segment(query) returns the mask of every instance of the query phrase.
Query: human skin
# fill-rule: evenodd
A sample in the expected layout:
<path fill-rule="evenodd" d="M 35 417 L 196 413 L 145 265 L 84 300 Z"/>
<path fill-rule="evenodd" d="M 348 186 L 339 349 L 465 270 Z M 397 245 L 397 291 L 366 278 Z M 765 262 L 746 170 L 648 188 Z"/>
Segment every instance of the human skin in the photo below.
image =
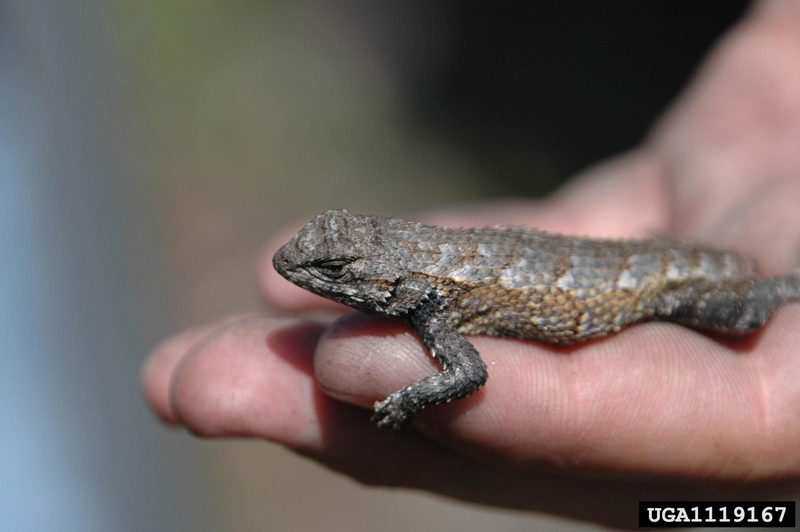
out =
<path fill-rule="evenodd" d="M 518 339 L 478 337 L 470 338 L 488 364 L 489 383 L 475 395 L 449 405 L 430 408 L 417 417 L 413 430 L 397 436 L 369 424 L 371 403 L 436 370 L 435 364 L 405 323 L 352 313 L 328 324 L 297 317 L 298 311 L 342 308 L 287 283 L 272 270 L 271 255 L 290 235 L 289 231 L 267 246 L 259 268 L 260 287 L 273 315 L 284 312 L 288 317 L 240 316 L 181 333 L 154 349 L 141 376 L 146 397 L 161 418 L 207 437 L 241 436 L 268 440 L 290 448 L 367 484 L 409 487 L 491 505 L 539 511 L 617 526 L 636 526 L 638 500 L 746 498 L 783 495 L 797 489 L 800 464 L 800 303 L 781 307 L 762 331 L 741 339 L 713 337 L 675 324 L 652 322 L 633 326 L 612 337 L 564 348 Z M 427 221 L 455 225 L 515 224 L 571 234 L 622 237 L 668 234 L 743 251 L 756 257 L 764 274 L 787 274 L 800 261 L 800 2 L 773 0 L 756 4 L 746 18 L 716 47 L 689 88 L 657 124 L 639 148 L 585 172 L 552 196 L 540 201 L 503 201 L 442 211 L 422 217 Z"/>

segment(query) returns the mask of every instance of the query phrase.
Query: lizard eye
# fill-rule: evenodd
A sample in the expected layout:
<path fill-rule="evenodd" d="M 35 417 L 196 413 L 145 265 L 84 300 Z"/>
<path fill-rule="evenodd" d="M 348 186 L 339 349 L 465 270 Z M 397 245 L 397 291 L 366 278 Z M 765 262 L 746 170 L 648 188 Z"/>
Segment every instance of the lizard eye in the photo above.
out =
<path fill-rule="evenodd" d="M 345 267 L 353 261 L 342 259 L 328 259 L 313 264 L 310 270 L 312 274 L 324 280 L 329 280 L 333 279 L 338 280 L 343 278 L 348 273 Z"/>

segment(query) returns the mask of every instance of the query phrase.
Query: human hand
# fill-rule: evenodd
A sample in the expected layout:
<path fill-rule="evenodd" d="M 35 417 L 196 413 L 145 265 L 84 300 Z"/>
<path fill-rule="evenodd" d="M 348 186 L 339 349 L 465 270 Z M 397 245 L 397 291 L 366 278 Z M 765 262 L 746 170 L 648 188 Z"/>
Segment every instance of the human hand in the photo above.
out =
<path fill-rule="evenodd" d="M 414 430 L 397 437 L 368 424 L 371 403 L 437 369 L 415 336 L 404 324 L 352 313 L 328 326 L 298 318 L 240 317 L 184 333 L 163 344 L 151 356 L 142 374 L 146 395 L 160 416 L 206 436 L 243 436 L 261 438 L 283 444 L 366 483 L 413 487 L 486 504 L 545 511 L 615 525 L 635 524 L 636 500 L 767 496 L 794 486 L 800 472 L 800 381 L 800 328 L 800 304 L 781 307 L 762 332 L 741 340 L 723 340 L 666 322 L 635 325 L 612 337 L 564 349 L 508 338 L 470 338 L 488 364 L 490 378 L 481 392 L 455 403 L 428 409 L 417 417 Z M 428 215 L 428 221 L 458 225 L 516 224 L 573 234 L 616 237 L 668 233 L 754 254 L 766 273 L 783 273 L 797 266 L 800 237 L 800 46 L 800 10 L 790 2 L 763 3 L 716 50 L 694 84 L 640 149 L 592 170 L 546 201 L 497 203 Z M 273 308 L 287 312 L 336 307 L 283 281 L 271 269 L 271 253 L 288 235 L 266 251 L 260 275 L 264 296 Z"/>

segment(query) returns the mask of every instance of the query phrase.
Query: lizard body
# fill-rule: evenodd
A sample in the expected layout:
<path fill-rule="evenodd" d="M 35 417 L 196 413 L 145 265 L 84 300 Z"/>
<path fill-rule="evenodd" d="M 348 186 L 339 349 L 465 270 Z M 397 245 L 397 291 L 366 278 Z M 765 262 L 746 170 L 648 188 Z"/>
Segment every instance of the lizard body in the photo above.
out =
<path fill-rule="evenodd" d="M 354 214 L 344 210 L 331 210 L 318 215 L 274 255 L 273 264 L 279 273 L 302 288 L 369 313 L 406 318 L 443 370 L 416 382 L 376 403 L 374 419 L 379 426 L 400 430 L 424 407 L 464 397 L 481 387 L 488 377 L 484 362 L 464 335 L 478 334 L 527 338 L 565 345 L 614 333 L 633 322 L 656 319 L 672 321 L 697 328 L 732 335 L 748 333 L 762 326 L 779 304 L 800 299 L 800 279 L 796 276 L 758 278 L 754 259 L 740 253 L 720 250 L 671 239 L 605 240 L 558 235 L 520 227 L 446 228 L 393 218 Z"/>

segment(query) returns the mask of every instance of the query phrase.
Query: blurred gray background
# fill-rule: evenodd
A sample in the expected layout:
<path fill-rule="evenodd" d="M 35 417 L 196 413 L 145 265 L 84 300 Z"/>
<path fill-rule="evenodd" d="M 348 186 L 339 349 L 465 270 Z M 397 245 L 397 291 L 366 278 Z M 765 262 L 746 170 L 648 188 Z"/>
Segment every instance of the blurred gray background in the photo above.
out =
<path fill-rule="evenodd" d="M 530 197 L 543 194 L 588 164 L 634 146 L 691 74 L 707 49 L 743 13 L 744 2 L 430 2 L 194 0 L 0 0 L 0 337 L 2 344 L 0 379 L 0 530 L 18 531 L 380 529 L 537 530 L 586 528 L 554 518 L 481 508 L 405 491 L 368 489 L 277 447 L 254 441 L 202 441 L 160 425 L 141 400 L 137 377 L 144 356 L 159 340 L 182 327 L 259 306 L 254 280 L 254 258 L 265 238 L 285 224 L 334 206 L 392 214 L 493 196 Z"/>

